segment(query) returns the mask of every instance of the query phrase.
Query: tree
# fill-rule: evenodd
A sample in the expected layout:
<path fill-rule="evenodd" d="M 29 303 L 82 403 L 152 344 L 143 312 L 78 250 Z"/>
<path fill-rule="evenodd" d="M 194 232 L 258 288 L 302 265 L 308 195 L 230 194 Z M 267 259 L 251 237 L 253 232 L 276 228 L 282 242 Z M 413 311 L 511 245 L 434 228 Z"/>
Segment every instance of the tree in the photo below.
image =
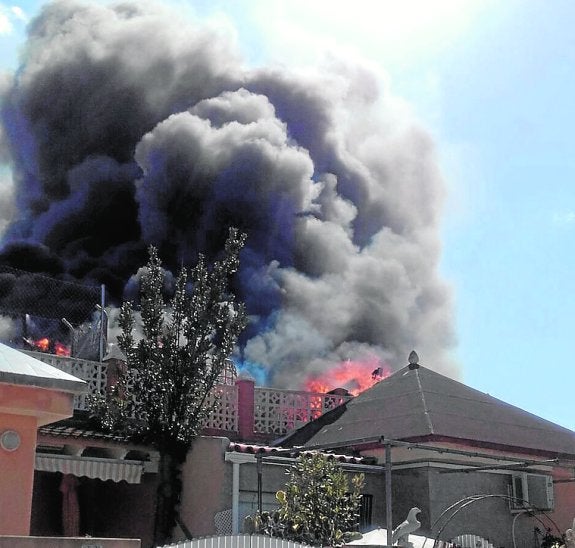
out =
<path fill-rule="evenodd" d="M 253 519 L 253 526 L 258 532 L 302 543 L 325 546 L 341 546 L 355 536 L 353 532 L 358 529 L 361 493 L 364 481 L 363 473 L 353 475 L 350 482 L 347 475 L 336 462 L 323 453 L 303 453 L 289 472 L 289 477 L 285 491 L 280 491 L 275 495 L 281 507 L 275 512 L 258 514 Z"/>
<path fill-rule="evenodd" d="M 209 268 L 203 256 L 199 257 L 197 264 L 189 274 L 184 267 L 176 279 L 174 295 L 168 304 L 163 296 L 164 272 L 155 247 L 149 247 L 149 259 L 140 283 L 140 307 L 142 336 L 138 341 L 134 334 L 135 320 L 132 303 L 123 303 L 120 314 L 121 335 L 117 338 L 119 345 L 126 356 L 126 369 L 120 372 L 117 386 L 97 408 L 101 422 L 112 431 L 123 433 L 132 439 L 152 444 L 160 452 L 159 479 L 154 537 L 157 545 L 166 543 L 176 519 L 175 509 L 180 495 L 179 468 L 211 409 L 208 397 L 223 370 L 246 323 L 246 316 L 243 304 L 237 303 L 229 288 L 229 282 L 239 265 L 239 254 L 246 236 L 231 228 L 222 257 Z"/>

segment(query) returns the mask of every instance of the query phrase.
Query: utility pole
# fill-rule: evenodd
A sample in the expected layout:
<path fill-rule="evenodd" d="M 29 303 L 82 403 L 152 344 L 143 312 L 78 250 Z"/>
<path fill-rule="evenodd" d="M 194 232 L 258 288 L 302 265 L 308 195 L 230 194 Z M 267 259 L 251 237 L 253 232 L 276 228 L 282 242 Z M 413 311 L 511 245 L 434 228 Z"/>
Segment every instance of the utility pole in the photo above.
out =
<path fill-rule="evenodd" d="M 392 546 L 393 523 L 392 508 L 392 466 L 391 443 L 387 441 L 384 443 L 385 447 L 385 487 L 386 511 L 387 546 Z"/>

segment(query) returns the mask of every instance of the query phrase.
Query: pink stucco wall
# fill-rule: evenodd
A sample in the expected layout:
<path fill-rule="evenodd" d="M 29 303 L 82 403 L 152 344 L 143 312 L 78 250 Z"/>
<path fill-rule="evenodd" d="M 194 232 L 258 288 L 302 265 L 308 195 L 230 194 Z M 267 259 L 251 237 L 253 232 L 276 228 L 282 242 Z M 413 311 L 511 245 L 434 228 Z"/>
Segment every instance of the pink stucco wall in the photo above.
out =
<path fill-rule="evenodd" d="M 15 451 L 8 451 L 0 447 L 0 535 L 29 535 L 30 525 L 37 430 L 38 426 L 63 419 L 73 415 L 73 394 L 30 386 L 22 386 L 0 383 L 0 434 L 8 430 L 17 432 L 21 440 L 20 446 Z"/>
<path fill-rule="evenodd" d="M 238 388 L 238 412 L 239 418 L 238 423 L 240 439 L 245 440 L 250 440 L 254 438 L 254 407 L 255 397 L 254 392 L 255 382 L 251 379 L 240 379 L 235 382 Z"/>
<path fill-rule="evenodd" d="M 0 383 L 0 413 L 5 413 L 17 415 L 24 415 L 36 417 L 37 426 L 40 426 L 58 421 L 72 416 L 73 412 L 73 394 L 49 389 L 39 388 L 32 386 L 25 386 L 6 384 Z"/>
<path fill-rule="evenodd" d="M 573 521 L 575 518 L 575 482 L 569 482 L 565 483 L 554 483 L 555 505 L 555 511 L 550 514 L 551 519 L 556 523 L 561 531 L 564 532 L 573 526 Z M 573 468 L 570 469 L 556 468 L 553 475 L 555 480 L 570 479 L 574 477 Z"/>
<path fill-rule="evenodd" d="M 194 536 L 203 536 L 215 534 L 214 515 L 219 511 L 231 508 L 231 478 L 226 474 L 225 451 L 230 442 L 227 438 L 207 437 L 200 437 L 194 441 L 193 445 L 182 468 L 182 496 L 180 510 L 180 516 Z"/>
<path fill-rule="evenodd" d="M 10 452 L 0 449 L 0 534 L 11 535 L 29 535 L 33 481 L 37 423 L 34 416 L 23 416 L 0 413 L 0 433 L 9 430 L 17 431 L 21 438 L 21 444 L 19 448 Z"/>

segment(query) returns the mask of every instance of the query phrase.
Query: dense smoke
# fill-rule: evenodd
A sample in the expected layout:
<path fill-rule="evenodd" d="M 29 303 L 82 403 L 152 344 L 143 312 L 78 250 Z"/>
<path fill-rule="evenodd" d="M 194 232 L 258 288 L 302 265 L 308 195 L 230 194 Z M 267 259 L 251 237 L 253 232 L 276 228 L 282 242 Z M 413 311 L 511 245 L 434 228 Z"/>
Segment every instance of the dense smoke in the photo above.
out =
<path fill-rule="evenodd" d="M 394 368 L 405 365 L 408 352 L 415 347 L 427 365 L 449 371 L 448 351 L 452 343 L 450 292 L 436 274 L 440 248 L 438 236 L 443 187 L 430 140 L 388 93 L 381 91 L 377 78 L 360 65 L 334 61 L 316 73 L 274 68 L 246 69 L 223 35 L 185 23 L 162 8 L 127 2 L 111 7 L 67 1 L 48 4 L 31 24 L 21 67 L 2 90 L 3 157 L 8 157 L 14 183 L 14 207 L 0 210 L 12 219 L 4 235 L 0 264 L 19 258 L 14 266 L 43 271 L 40 261 L 59 277 L 105 284 L 119 302 L 129 279 L 146 260 L 146 245 L 156 244 L 166 267 L 176 272 L 181 264 L 192 264 L 200 251 L 213 258 L 222 245 L 230 225 L 248 232 L 237 289 L 253 320 L 244 337 L 239 358 L 247 366 L 264 368 L 269 382 L 279 386 L 298 386 L 309 375 L 349 359 L 385 361 Z"/>

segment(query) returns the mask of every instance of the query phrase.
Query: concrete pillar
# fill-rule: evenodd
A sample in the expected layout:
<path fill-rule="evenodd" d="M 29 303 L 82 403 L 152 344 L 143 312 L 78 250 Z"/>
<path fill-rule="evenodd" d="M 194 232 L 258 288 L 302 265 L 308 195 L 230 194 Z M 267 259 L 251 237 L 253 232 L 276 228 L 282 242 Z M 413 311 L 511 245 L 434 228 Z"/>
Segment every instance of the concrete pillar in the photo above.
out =
<path fill-rule="evenodd" d="M 239 417 L 238 421 L 239 427 L 239 432 L 241 440 L 252 440 L 254 435 L 254 416 L 255 394 L 254 396 L 255 381 L 251 379 L 240 379 L 235 382 L 238 388 L 238 413 Z"/>

